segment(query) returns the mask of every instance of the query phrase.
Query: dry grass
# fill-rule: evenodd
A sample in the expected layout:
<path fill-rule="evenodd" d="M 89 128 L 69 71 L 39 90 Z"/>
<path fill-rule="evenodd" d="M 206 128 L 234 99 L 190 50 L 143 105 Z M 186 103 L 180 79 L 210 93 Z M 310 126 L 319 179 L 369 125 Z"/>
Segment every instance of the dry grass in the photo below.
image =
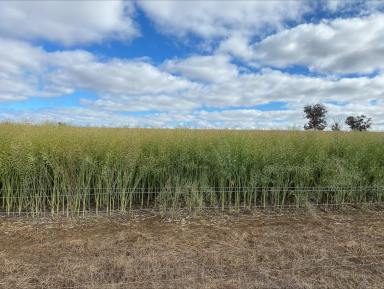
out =
<path fill-rule="evenodd" d="M 22 219 L 0 218 L 0 288 L 197 288 L 381 288 L 384 283 L 384 215 L 378 211 L 349 210 L 342 212 L 282 213 L 255 212 L 246 214 L 230 213 L 201 213 L 197 215 L 180 215 L 176 218 L 156 215 L 142 214 L 108 217 L 91 217 L 68 219 Z"/>

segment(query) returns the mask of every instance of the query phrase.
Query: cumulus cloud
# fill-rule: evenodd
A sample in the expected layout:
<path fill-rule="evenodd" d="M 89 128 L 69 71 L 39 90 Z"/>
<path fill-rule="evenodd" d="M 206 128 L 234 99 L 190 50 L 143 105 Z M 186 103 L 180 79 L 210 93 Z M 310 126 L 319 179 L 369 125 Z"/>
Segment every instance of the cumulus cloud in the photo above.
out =
<path fill-rule="evenodd" d="M 173 128 L 180 127 L 199 128 L 264 129 L 301 129 L 306 121 L 303 116 L 301 110 L 292 109 L 281 111 L 262 111 L 255 109 L 231 109 L 219 111 L 194 111 L 164 112 L 151 114 L 137 115 L 121 114 L 109 111 L 91 108 L 59 108 L 29 112 L 20 112 L 17 114 L 0 110 L 0 119 L 6 119 L 12 121 L 31 122 L 38 123 L 50 121 L 51 122 L 62 122 L 75 125 L 94 126 L 125 127 L 154 127 Z M 382 103 L 378 105 L 349 105 L 346 107 L 341 107 L 329 104 L 327 105 L 329 112 L 328 120 L 331 125 L 333 119 L 342 120 L 348 115 L 355 115 L 364 113 L 373 118 L 373 130 L 384 130 L 384 122 L 380 121 L 384 118 L 384 106 Z"/>
<path fill-rule="evenodd" d="M 71 1 L 0 1 L 0 36 L 17 38 L 27 40 L 41 39 L 61 43 L 65 45 L 81 44 L 100 41 L 107 38 L 129 39 L 138 34 L 138 31 L 133 21 L 134 7 L 132 2 L 118 1 L 79 1 L 75 3 Z"/>
<path fill-rule="evenodd" d="M 58 96 L 74 92 L 73 87 L 68 87 L 58 86 L 48 82 L 47 79 L 51 73 L 62 65 L 69 66 L 81 59 L 88 58 L 92 58 L 92 54 L 82 51 L 78 51 L 49 53 L 40 47 L 33 46 L 25 42 L 10 39 L 0 38 L 0 47 L 3 47 L 0 51 L 0 101 L 16 101 L 25 100 L 31 97 L 36 96 L 46 97 L 51 96 Z"/>
<path fill-rule="evenodd" d="M 183 36 L 192 33 L 204 38 L 226 37 L 229 33 L 236 31 L 240 31 L 253 34 L 261 32 L 263 28 L 268 28 L 277 29 L 283 26 L 285 20 L 298 20 L 307 9 L 307 3 L 303 1 L 223 1 L 219 3 L 215 1 L 138 1 L 138 4 L 145 12 L 160 28 L 164 32 L 179 36 Z"/>
<path fill-rule="evenodd" d="M 294 75 L 270 69 L 265 69 L 258 73 L 243 73 L 233 77 L 228 81 L 207 83 L 198 85 L 191 81 L 188 88 L 155 94 L 133 94 L 128 91 L 111 94 L 100 94 L 100 98 L 96 100 L 87 100 L 82 103 L 94 109 L 114 111 L 140 111 L 153 110 L 161 112 L 168 112 L 176 115 L 181 111 L 187 112 L 204 110 L 205 106 L 225 110 L 230 110 L 237 107 L 246 109 L 271 102 L 280 101 L 286 102 L 289 110 L 294 110 L 300 117 L 303 105 L 317 102 L 342 103 L 363 107 L 370 106 L 371 101 L 384 100 L 384 76 L 380 75 L 373 78 L 364 77 L 335 79 Z M 181 79 L 187 79 L 183 74 Z M 184 117 L 189 113 L 183 113 Z M 279 111 L 284 114 L 284 110 Z"/>
<path fill-rule="evenodd" d="M 43 68 L 42 62 L 45 52 L 41 48 L 35 47 L 23 42 L 13 40 L 9 40 L 0 38 L 0 100 L 23 100 L 35 94 L 39 83 L 39 78 L 37 74 L 42 72 Z"/>
<path fill-rule="evenodd" d="M 254 57 L 254 52 L 250 44 L 250 42 L 249 37 L 245 36 L 240 33 L 235 34 L 237 33 L 231 35 L 222 41 L 221 42 L 217 50 L 220 53 L 226 53 L 236 57 L 247 61 L 251 61 Z"/>
<path fill-rule="evenodd" d="M 239 66 L 232 63 L 230 58 L 221 54 L 173 59 L 157 65 L 141 59 L 103 59 L 85 50 L 72 50 L 49 52 L 40 47 L 30 45 L 25 42 L 0 38 L 0 45 L 7 50 L 0 50 L 0 101 L 19 101 L 33 96 L 54 97 L 61 97 L 79 90 L 90 91 L 96 99 L 82 99 L 78 107 L 34 111 L 15 114 L 4 109 L 0 111 L 0 119 L 44 121 L 48 120 L 87 125 L 95 124 L 113 126 L 173 127 L 182 126 L 206 128 L 285 128 L 305 123 L 302 117 L 302 105 L 318 102 L 324 102 L 328 105 L 331 117 L 365 113 L 377 120 L 383 117 L 384 92 L 384 74 L 379 74 L 373 77 L 335 78 L 315 76 L 294 75 L 271 69 L 262 69 L 256 72 L 242 70 Z M 258 105 L 274 101 L 287 102 L 286 109 L 263 111 L 256 109 Z M 376 130 L 384 127 L 378 120 L 375 124 Z M 14 51 L 11 57 L 5 51 Z"/>
<path fill-rule="evenodd" d="M 163 109 L 170 108 L 178 108 L 182 105 L 187 105 L 188 101 L 184 101 L 178 96 L 188 90 L 189 94 L 194 90 L 200 85 L 180 76 L 175 76 L 143 60 L 112 59 L 103 61 L 93 54 L 83 50 L 73 50 L 48 52 L 41 48 L 32 46 L 24 42 L 0 38 L 0 45 L 7 50 L 0 50 L 0 100 L 7 101 L 15 101 L 24 100 L 34 96 L 41 97 L 48 97 L 61 96 L 72 93 L 78 90 L 88 90 L 102 98 L 92 105 L 102 106 L 106 108 L 117 109 L 122 106 L 119 102 L 125 103 L 124 110 L 144 110 L 159 107 Z M 7 51 L 13 51 L 12 56 L 8 55 Z"/>
<path fill-rule="evenodd" d="M 238 70 L 235 65 L 230 63 L 230 60 L 228 56 L 220 55 L 211 55 L 207 56 L 194 56 L 184 59 L 179 59 L 167 60 L 163 65 L 164 69 L 172 73 L 179 73 L 185 76 L 190 79 L 205 82 L 221 82 L 225 81 L 232 80 L 238 75 Z"/>
<path fill-rule="evenodd" d="M 384 77 L 380 76 L 373 78 L 338 79 L 334 80 L 322 79 L 300 76 L 293 76 L 276 71 L 266 71 L 259 74 L 241 75 L 229 82 L 206 85 L 196 90 L 191 90 L 181 94 L 171 94 L 155 96 L 141 96 L 137 98 L 116 96 L 108 98 L 104 96 L 88 106 L 98 110 L 129 111 L 136 107 L 145 110 L 152 109 L 163 112 L 159 115 L 152 115 L 147 117 L 145 123 L 153 121 L 161 122 L 161 126 L 174 126 L 176 123 L 168 123 L 172 120 L 178 124 L 192 127 L 243 128 L 262 128 L 289 127 L 302 124 L 302 105 L 320 102 L 325 102 L 329 108 L 331 117 L 340 116 L 344 117 L 348 114 L 368 114 L 377 120 L 383 117 L 379 108 L 384 102 Z M 287 109 L 271 111 L 259 111 L 255 106 L 274 101 L 286 101 Z M 213 107 L 219 109 L 216 111 L 204 110 L 200 107 Z M 383 128 L 377 122 L 375 128 Z M 371 105 L 373 100 L 377 101 L 376 105 Z M 102 102 L 107 100 L 111 103 L 107 104 Z"/>
<path fill-rule="evenodd" d="M 167 92 L 169 93 L 190 88 L 193 86 L 189 81 L 162 71 L 149 63 L 141 61 L 131 60 L 114 59 L 106 62 L 102 62 L 98 60 L 94 61 L 77 62 L 73 65 L 60 66 L 60 69 L 49 74 L 48 78 L 49 82 L 61 86 L 72 86 L 83 89 L 90 89 L 101 94 L 127 94 L 133 96 L 147 94 L 155 95 Z"/>
<path fill-rule="evenodd" d="M 130 127 L 155 127 L 172 128 L 181 127 L 204 128 L 260 129 L 272 129 L 292 127 L 293 121 L 299 120 L 296 124 L 300 124 L 300 119 L 294 111 L 274 112 L 266 112 L 249 109 L 217 111 L 213 112 L 205 111 L 181 111 L 177 113 L 171 113 L 165 112 L 148 115 L 135 115 L 117 114 L 112 112 L 90 108 L 58 108 L 51 110 L 45 110 L 29 112 L 21 112 L 17 114 L 0 111 L 0 118 L 15 121 L 39 123 L 48 122 L 62 122 L 70 124 L 89 126 Z"/>
<path fill-rule="evenodd" d="M 292 65 L 302 65 L 307 66 L 314 71 L 338 73 L 371 73 L 384 68 L 384 14 L 375 14 L 364 18 L 356 18 L 338 19 L 330 21 L 323 21 L 318 24 L 302 24 L 295 27 L 270 36 L 254 46 L 253 58 L 264 64 L 271 65 L 277 67 L 284 67 Z"/>

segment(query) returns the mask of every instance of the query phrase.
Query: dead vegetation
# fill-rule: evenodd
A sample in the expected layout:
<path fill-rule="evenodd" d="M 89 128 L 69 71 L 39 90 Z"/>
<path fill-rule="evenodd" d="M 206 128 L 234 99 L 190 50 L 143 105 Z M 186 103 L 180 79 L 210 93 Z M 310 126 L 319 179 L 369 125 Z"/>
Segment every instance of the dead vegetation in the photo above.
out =
<path fill-rule="evenodd" d="M 342 212 L 268 213 L 264 212 L 242 213 L 200 213 L 196 215 L 161 216 L 147 213 L 108 217 L 59 218 L 47 219 L 0 218 L 0 288 L 220 288 L 381 288 L 384 283 L 384 215 L 377 211 L 348 210 Z"/>

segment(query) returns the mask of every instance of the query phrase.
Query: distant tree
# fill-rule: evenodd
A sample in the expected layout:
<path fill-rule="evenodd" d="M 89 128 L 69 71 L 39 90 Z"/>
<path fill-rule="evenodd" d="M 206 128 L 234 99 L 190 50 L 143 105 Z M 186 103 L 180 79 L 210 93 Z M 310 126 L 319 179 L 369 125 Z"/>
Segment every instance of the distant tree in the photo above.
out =
<path fill-rule="evenodd" d="M 304 107 L 304 112 L 306 115 L 307 120 L 308 118 L 308 122 L 304 127 L 305 130 L 324 130 L 327 125 L 327 123 L 325 119 L 327 111 L 326 107 L 322 104 L 318 103 L 319 104 L 312 105 L 308 105 Z"/>
<path fill-rule="evenodd" d="M 339 122 L 334 122 L 331 127 L 331 130 L 334 131 L 341 131 L 341 126 Z"/>
<path fill-rule="evenodd" d="M 343 128 L 344 118 L 340 116 L 335 116 L 337 117 L 333 117 L 333 123 L 331 127 L 331 130 L 334 131 L 339 131 L 343 130 Z"/>
<path fill-rule="evenodd" d="M 350 130 L 359 131 L 365 131 L 369 129 L 371 127 L 372 123 L 372 119 L 371 118 L 367 118 L 365 115 L 361 115 L 359 116 L 349 116 L 345 121 L 345 123 L 352 129 Z"/>

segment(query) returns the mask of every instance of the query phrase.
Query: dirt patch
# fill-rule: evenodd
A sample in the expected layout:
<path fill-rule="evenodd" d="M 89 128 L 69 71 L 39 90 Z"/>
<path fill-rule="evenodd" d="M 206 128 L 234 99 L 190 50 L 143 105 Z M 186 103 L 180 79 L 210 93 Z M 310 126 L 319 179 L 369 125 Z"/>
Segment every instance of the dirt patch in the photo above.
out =
<path fill-rule="evenodd" d="M 162 216 L 145 213 L 126 216 L 42 219 L 0 218 L 0 288 L 216 288 L 381 288 L 384 283 L 384 215 L 376 211 L 347 211 L 343 212 L 282 213 L 201 213 L 194 215 Z"/>

